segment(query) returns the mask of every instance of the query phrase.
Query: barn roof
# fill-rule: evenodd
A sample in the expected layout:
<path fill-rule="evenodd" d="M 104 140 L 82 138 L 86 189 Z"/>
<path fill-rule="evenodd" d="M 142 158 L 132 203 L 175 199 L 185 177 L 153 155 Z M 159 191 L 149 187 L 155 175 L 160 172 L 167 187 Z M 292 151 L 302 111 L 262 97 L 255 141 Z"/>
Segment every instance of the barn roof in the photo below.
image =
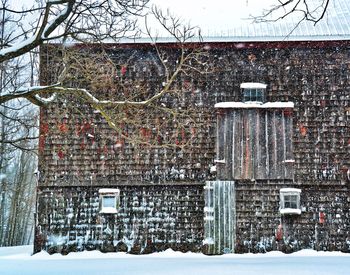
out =
<path fill-rule="evenodd" d="M 301 13 L 296 13 L 276 22 L 269 22 L 255 23 L 250 20 L 242 20 L 240 24 L 226 30 L 205 30 L 202 34 L 204 42 L 246 42 L 255 41 L 259 42 L 276 41 L 322 41 L 345 40 L 350 40 L 350 0 L 331 0 L 323 19 L 316 24 L 309 21 L 300 21 Z M 169 37 L 158 38 L 157 42 L 174 42 L 174 39 Z M 141 38 L 134 41 L 144 43 L 150 42 L 148 38 Z M 125 40 L 125 42 L 130 42 L 130 40 Z"/>

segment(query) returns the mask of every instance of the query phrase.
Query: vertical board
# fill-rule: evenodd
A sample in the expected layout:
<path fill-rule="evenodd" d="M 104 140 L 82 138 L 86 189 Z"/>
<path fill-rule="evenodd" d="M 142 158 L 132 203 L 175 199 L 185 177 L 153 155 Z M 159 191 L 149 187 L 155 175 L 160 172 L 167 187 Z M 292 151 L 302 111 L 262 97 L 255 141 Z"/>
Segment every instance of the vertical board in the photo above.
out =
<path fill-rule="evenodd" d="M 276 110 L 274 111 L 275 117 L 276 139 L 276 174 L 274 178 L 275 179 L 281 179 L 285 178 L 285 144 L 286 146 L 285 139 L 286 139 L 285 132 L 283 117 L 283 113 L 282 110 Z"/>
<path fill-rule="evenodd" d="M 217 136 L 216 153 L 216 157 L 217 163 L 216 161 L 217 173 L 222 176 L 221 177 L 225 178 L 226 171 L 225 162 L 226 162 L 225 157 L 226 134 L 222 133 L 226 133 L 225 124 L 226 119 L 227 121 L 226 113 L 222 110 L 218 110 L 217 115 Z"/>
<path fill-rule="evenodd" d="M 234 148 L 233 157 L 233 169 L 232 167 L 233 173 L 233 177 L 235 178 L 239 178 L 241 177 L 242 169 L 241 161 L 242 151 L 242 133 L 243 127 L 242 118 L 240 110 L 236 110 L 238 111 L 232 113 L 234 113 L 233 120 L 234 118 L 233 125 L 233 144 Z"/>
<path fill-rule="evenodd" d="M 293 136 L 293 121 L 291 112 L 284 112 L 285 134 L 286 132 L 285 144 L 286 142 L 285 153 L 285 178 L 292 179 L 294 174 L 293 172 L 294 162 L 293 149 L 293 145 L 292 138 L 288 138 Z"/>
<path fill-rule="evenodd" d="M 233 171 L 232 170 L 232 160 L 233 154 L 232 156 L 233 141 L 232 143 L 233 137 L 233 113 L 231 112 L 227 114 L 225 121 L 225 144 L 224 148 L 225 164 L 225 171 L 226 171 L 224 180 L 227 180 L 231 179 Z"/>
<path fill-rule="evenodd" d="M 267 164 L 269 168 L 269 173 L 268 178 L 272 179 L 276 178 L 277 162 L 277 149 L 278 151 L 277 144 L 277 134 L 276 130 L 277 126 L 276 123 L 275 112 L 267 112 L 268 120 L 268 129 L 267 136 L 269 147 L 268 156 L 269 154 L 269 163 Z"/>
<path fill-rule="evenodd" d="M 206 254 L 218 254 L 233 253 L 235 244 L 235 230 L 236 226 L 235 204 L 235 196 L 234 181 L 217 181 L 207 181 L 205 187 L 205 197 L 204 220 L 205 238 L 203 244 L 206 245 Z"/>
<path fill-rule="evenodd" d="M 267 174 L 268 172 L 266 168 L 267 155 L 268 149 L 266 142 L 266 136 L 265 131 L 266 125 L 266 121 L 265 114 L 267 113 L 261 110 L 258 110 L 257 115 L 257 121 L 256 125 L 260 125 L 257 128 L 257 142 L 256 152 L 255 178 L 258 179 L 263 179 L 267 178 Z"/>

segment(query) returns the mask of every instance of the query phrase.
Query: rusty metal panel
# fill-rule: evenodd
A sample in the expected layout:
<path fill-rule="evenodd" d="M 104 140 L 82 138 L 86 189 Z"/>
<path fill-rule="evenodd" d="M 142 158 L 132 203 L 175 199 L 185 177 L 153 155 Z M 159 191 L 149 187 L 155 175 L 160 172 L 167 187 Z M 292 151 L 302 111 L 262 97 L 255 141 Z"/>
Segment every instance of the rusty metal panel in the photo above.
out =
<path fill-rule="evenodd" d="M 206 254 L 218 254 L 233 253 L 235 245 L 235 230 L 236 226 L 235 201 L 235 196 L 234 181 L 219 181 L 210 181 L 206 182 L 205 189 L 204 227 L 205 233 L 204 245 Z"/>

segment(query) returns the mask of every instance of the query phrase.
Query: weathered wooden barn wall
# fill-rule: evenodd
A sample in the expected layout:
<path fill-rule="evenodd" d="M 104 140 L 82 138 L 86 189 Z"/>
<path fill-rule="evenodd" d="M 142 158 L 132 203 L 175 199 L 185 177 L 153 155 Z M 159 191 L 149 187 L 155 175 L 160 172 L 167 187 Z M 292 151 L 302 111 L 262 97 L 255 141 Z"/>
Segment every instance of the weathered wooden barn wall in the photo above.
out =
<path fill-rule="evenodd" d="M 93 112 L 92 108 L 87 108 L 83 118 L 73 108 L 61 113 L 62 109 L 53 107 L 41 111 L 42 117 L 40 143 L 41 157 L 40 164 L 41 168 L 40 186 L 83 186 L 90 185 L 92 177 L 94 185 L 112 186 L 117 182 L 127 183 L 132 185 L 141 182 L 145 182 L 157 184 L 169 182 L 196 182 L 215 177 L 209 173 L 208 167 L 213 164 L 215 142 L 214 127 L 209 122 L 214 120 L 215 115 L 204 109 L 199 109 L 197 113 L 192 113 L 198 128 L 190 127 L 179 134 L 172 124 L 160 130 L 169 133 L 164 135 L 164 142 L 169 143 L 181 142 L 190 144 L 182 150 L 174 146 L 160 145 L 153 149 L 148 146 L 138 145 L 134 146 L 121 138 L 118 132 L 111 129 L 105 122 L 101 121 L 100 115 Z M 153 137 L 157 138 L 158 129 Z"/>
<path fill-rule="evenodd" d="M 163 186 L 138 185 L 130 186 L 118 186 L 121 192 L 120 203 L 120 208 L 117 215 L 99 214 L 99 199 L 98 188 L 91 186 L 87 188 L 81 187 L 66 187 L 44 188 L 38 192 L 38 216 L 40 227 L 36 234 L 43 233 L 36 240 L 35 251 L 46 250 L 50 253 L 68 253 L 74 251 L 92 250 L 97 249 L 105 252 L 122 251 L 137 254 L 141 254 L 164 250 L 170 248 L 175 250 L 196 252 L 201 251 L 203 236 L 203 212 L 204 204 L 202 188 L 202 184 L 185 186 L 179 185 Z"/>
<path fill-rule="evenodd" d="M 84 107 L 83 117 L 72 105 L 59 103 L 60 110 L 54 105 L 42 109 L 41 114 L 39 167 L 41 174 L 39 181 L 38 202 L 44 198 L 44 190 L 48 190 L 54 194 L 59 187 L 63 193 L 80 192 L 92 185 L 97 191 L 99 187 L 114 186 L 118 182 L 142 191 L 137 183 L 148 183 L 166 191 L 173 182 L 185 189 L 195 183 L 202 183 L 202 193 L 205 180 L 215 180 L 215 174 L 209 173 L 216 157 L 216 111 L 213 105 L 218 102 L 241 100 L 239 85 L 243 82 L 259 82 L 267 84 L 267 101 L 292 101 L 295 105 L 293 112 L 293 145 L 294 167 L 293 180 L 244 180 L 235 183 L 236 201 L 236 252 L 259 251 L 278 249 L 289 252 L 308 247 L 318 249 L 350 251 L 350 219 L 349 214 L 350 198 L 350 42 L 345 41 L 321 42 L 228 43 L 212 43 L 198 45 L 209 52 L 208 61 L 211 65 L 212 73 L 193 77 L 183 76 L 179 82 L 185 94 L 174 105 L 189 108 L 196 124 L 190 125 L 185 131 L 177 133 L 172 124 L 164 126 L 170 134 L 163 137 L 175 143 L 190 139 L 189 147 L 180 150 L 173 148 L 135 148 L 120 139 L 92 109 Z M 150 44 L 114 46 L 111 50 L 117 58 L 123 59 L 121 65 L 129 57 L 124 76 L 132 82 L 136 78 L 148 79 L 155 85 L 160 85 L 161 72 L 154 71 L 158 62 Z M 282 217 L 279 212 L 279 190 L 283 187 L 296 187 L 302 189 L 301 198 L 302 213 L 298 216 Z M 48 240 L 55 235 L 39 210 L 38 228 L 42 234 L 35 241 L 44 240 L 38 248 L 51 249 Z M 284 226 L 284 240 L 275 241 L 276 230 L 282 219 Z M 55 77 L 55 72 L 43 69 L 42 80 L 45 84 Z M 174 45 L 166 44 L 163 49 L 173 55 Z M 323 224 L 319 219 L 320 211 L 327 216 Z M 164 104 L 173 104 L 171 98 L 166 98 Z M 199 206 L 203 201 L 203 194 L 197 198 Z M 43 60 L 47 60 L 48 56 L 43 48 Z M 176 210 L 169 208 L 169 215 Z"/>
<path fill-rule="evenodd" d="M 252 252 L 264 252 L 274 250 L 279 250 L 289 253 L 301 249 L 308 248 L 331 251 L 338 250 L 346 252 L 350 252 L 349 245 L 349 224 L 350 212 L 349 191 L 348 186 L 340 186 L 336 187 L 325 184 L 315 185 L 294 185 L 301 189 L 301 205 L 303 209 L 301 215 L 281 216 L 279 212 L 279 190 L 284 187 L 288 186 L 293 186 L 293 182 L 256 182 L 237 183 L 235 189 L 236 191 L 237 239 L 235 252 L 239 253 Z M 283 231 L 284 239 L 281 241 L 276 240 L 276 235 L 279 224 L 283 224 Z M 325 220 L 321 224 L 319 217 L 320 212 L 325 213 Z"/>

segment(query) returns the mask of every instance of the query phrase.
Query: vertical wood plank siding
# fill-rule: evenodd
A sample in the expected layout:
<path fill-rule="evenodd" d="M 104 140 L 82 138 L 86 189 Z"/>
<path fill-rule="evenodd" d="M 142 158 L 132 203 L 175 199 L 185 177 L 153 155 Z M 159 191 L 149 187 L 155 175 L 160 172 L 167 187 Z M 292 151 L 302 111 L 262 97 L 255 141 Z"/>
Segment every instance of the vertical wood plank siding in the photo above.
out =
<path fill-rule="evenodd" d="M 241 109 L 233 108 L 235 109 L 218 110 L 217 131 L 218 138 L 217 151 L 217 164 L 218 178 L 222 180 L 245 179 L 292 179 L 293 175 L 292 120 L 291 112 L 281 108 L 271 109 L 259 109 L 253 108 Z"/>
<path fill-rule="evenodd" d="M 207 254 L 216 254 L 233 253 L 235 245 L 235 223 L 236 225 L 235 216 L 235 196 L 234 181 L 207 181 L 205 187 L 205 199 L 204 218 L 205 222 L 204 227 L 205 228 L 204 251 Z"/>

